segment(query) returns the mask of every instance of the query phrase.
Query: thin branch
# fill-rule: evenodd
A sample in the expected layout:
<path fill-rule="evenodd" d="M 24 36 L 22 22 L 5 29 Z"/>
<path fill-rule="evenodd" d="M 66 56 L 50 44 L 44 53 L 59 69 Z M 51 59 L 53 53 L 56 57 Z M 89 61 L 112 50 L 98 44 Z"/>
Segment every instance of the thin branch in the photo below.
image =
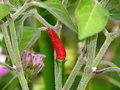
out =
<path fill-rule="evenodd" d="M 106 27 L 103 31 L 103 32 L 106 37 L 110 34 L 107 30 Z"/>
<path fill-rule="evenodd" d="M 107 50 L 112 41 L 116 38 L 120 36 L 120 31 L 118 31 L 116 32 L 110 33 L 106 38 L 105 42 L 104 43 L 100 49 L 100 50 L 97 55 L 93 61 L 94 61 L 92 65 L 92 67 L 97 67 L 100 62 L 105 54 L 105 53 Z M 86 87 L 89 81 L 92 77 L 94 74 L 91 72 L 85 71 L 85 73 L 82 78 L 84 79 L 81 79 L 79 86 L 78 84 L 78 89 L 76 90 L 85 90 Z"/>
<path fill-rule="evenodd" d="M 12 67 L 7 64 L 0 62 L 0 65 L 7 69 L 7 70 L 12 71 L 16 71 L 16 69 Z"/>
<path fill-rule="evenodd" d="M 105 69 L 98 70 L 93 73 L 98 74 L 109 72 L 116 71 L 116 72 L 120 72 L 120 68 L 116 67 L 109 67 L 107 68 L 103 68 Z"/>
<path fill-rule="evenodd" d="M 100 64 L 105 65 L 107 65 L 111 67 L 119 67 L 117 65 L 110 61 L 106 60 L 102 60 L 100 63 Z"/>
<path fill-rule="evenodd" d="M 106 60 L 102 60 L 100 63 L 100 64 L 105 65 L 107 65 L 111 67 L 118 67 L 119 68 L 117 65 L 112 62 Z M 120 77 L 120 72 L 117 72 L 119 77 Z"/>
<path fill-rule="evenodd" d="M 69 90 L 71 87 L 78 73 L 84 64 L 85 62 L 83 56 L 83 52 L 78 58 L 77 62 L 74 67 L 67 80 L 63 88 L 63 90 Z"/>
<path fill-rule="evenodd" d="M 85 90 L 86 87 L 93 74 L 92 72 L 96 69 L 96 67 L 92 67 L 92 64 L 94 61 L 96 50 L 97 39 L 97 35 L 93 35 L 95 36 L 90 37 L 90 42 L 88 43 L 89 47 L 88 52 L 88 57 L 87 55 L 88 60 L 84 70 L 84 72 L 78 86 L 77 90 Z"/>
<path fill-rule="evenodd" d="M 62 3 L 65 8 L 67 7 L 68 0 L 62 0 Z"/>
<path fill-rule="evenodd" d="M 115 38 L 120 37 L 120 30 L 116 30 L 118 31 L 115 31 L 110 34 L 111 36 L 112 37 L 114 38 L 112 39 L 117 39 Z"/>
<path fill-rule="evenodd" d="M 113 37 L 107 37 L 103 45 L 97 55 L 96 58 L 95 58 L 92 66 L 95 67 L 99 64 L 105 53 L 109 46 L 113 40 Z"/>
<path fill-rule="evenodd" d="M 88 55 L 87 53 L 88 62 L 87 67 L 90 66 L 92 66 L 93 59 L 94 59 L 96 55 L 96 51 L 97 41 L 98 35 L 97 34 L 93 36 L 88 39 Z"/>
<path fill-rule="evenodd" d="M 41 23 L 47 27 L 51 27 L 49 28 L 55 29 L 54 26 L 51 25 L 47 22 L 46 21 L 42 16 L 41 17 L 35 9 L 34 12 L 34 17 L 40 21 Z"/>

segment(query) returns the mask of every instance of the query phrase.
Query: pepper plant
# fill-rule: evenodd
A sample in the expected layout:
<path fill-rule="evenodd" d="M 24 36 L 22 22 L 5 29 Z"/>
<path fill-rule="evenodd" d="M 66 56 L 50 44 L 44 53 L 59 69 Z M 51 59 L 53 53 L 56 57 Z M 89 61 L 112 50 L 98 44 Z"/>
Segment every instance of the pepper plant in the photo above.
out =
<path fill-rule="evenodd" d="M 17 77 L 19 82 L 22 90 L 89 90 L 96 90 L 96 86 L 92 86 L 91 81 L 94 76 L 97 77 L 98 74 L 102 74 L 105 76 L 102 78 L 107 78 L 108 82 L 113 83 L 116 87 L 120 88 L 120 84 L 119 81 L 115 80 L 113 76 L 109 77 L 111 76 L 106 74 L 114 71 L 118 73 L 113 75 L 117 77 L 120 73 L 120 64 L 115 64 L 112 62 L 104 59 L 107 55 L 106 56 L 109 47 L 113 41 L 119 42 L 120 34 L 120 21 L 119 23 L 120 17 L 120 0 L 0 0 L 0 27 L 3 37 L 2 41 L 2 45 L 4 52 L 7 56 L 7 62 L 0 62 L 0 65 L 12 73 L 14 77 L 1 89 L 6 90 L 14 80 Z M 34 89 L 32 87 L 32 82 L 35 77 L 39 76 L 41 71 L 44 81 L 44 88 Z M 74 54 L 71 55 L 68 51 L 68 47 L 65 43 L 65 40 L 70 41 L 70 45 L 74 45 L 75 48 L 77 48 L 75 52 L 72 48 L 72 51 Z M 75 63 L 71 68 L 69 73 L 66 73 L 67 71 L 66 63 L 72 64 Z M 68 34 L 71 32 L 77 37 L 75 45 L 72 37 Z M 110 28 L 111 22 L 114 23 L 114 27 Z M 102 42 L 101 41 L 100 37 L 104 38 Z M 112 53 L 116 53 L 115 50 L 112 50 Z M 69 59 L 73 59 L 71 63 Z M 113 89 L 109 88 L 108 90 L 113 90 Z M 96 85 L 99 86 L 97 81 Z M 79 79 L 75 79 L 78 77 L 79 75 Z M 62 37 L 60 37 L 62 32 Z M 64 39 L 67 37 L 69 39 Z M 119 89 L 114 89 L 114 90 L 118 90 Z M 119 57 L 116 59 L 120 59 Z M 92 89 L 89 88 L 92 87 Z"/>

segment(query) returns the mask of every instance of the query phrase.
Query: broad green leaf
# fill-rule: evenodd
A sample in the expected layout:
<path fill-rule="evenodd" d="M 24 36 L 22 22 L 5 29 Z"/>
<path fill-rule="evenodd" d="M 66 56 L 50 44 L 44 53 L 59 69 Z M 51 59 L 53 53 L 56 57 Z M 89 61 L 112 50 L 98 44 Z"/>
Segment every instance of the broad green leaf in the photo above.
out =
<path fill-rule="evenodd" d="M 108 18 L 109 14 L 108 11 L 101 7 L 96 3 L 95 4 L 94 0 L 81 0 L 76 9 L 75 14 L 77 19 L 77 23 L 79 31 L 78 36 L 79 34 L 79 39 L 81 40 L 93 35 L 99 32 L 104 28 L 107 23 Z"/>
<path fill-rule="evenodd" d="M 41 7 L 47 9 L 50 13 L 63 23 L 68 27 L 73 30 L 76 31 L 76 28 L 74 24 L 73 24 L 68 12 L 63 6 L 60 2 L 51 2 L 48 1 L 41 3 L 45 6 Z"/>
<path fill-rule="evenodd" d="M 10 10 L 9 6 L 4 4 L 1 4 L 0 2 L 0 20 L 6 16 L 8 13 L 9 15 Z"/>
<path fill-rule="evenodd" d="M 21 52 L 25 49 L 28 48 L 29 48 L 36 42 L 40 35 L 41 31 L 30 27 L 24 27 L 23 30 L 23 36 L 20 43 L 19 48 Z"/>
<path fill-rule="evenodd" d="M 120 20 L 120 10 L 114 9 L 113 9 L 109 11 L 110 13 L 110 18 L 114 20 Z"/>

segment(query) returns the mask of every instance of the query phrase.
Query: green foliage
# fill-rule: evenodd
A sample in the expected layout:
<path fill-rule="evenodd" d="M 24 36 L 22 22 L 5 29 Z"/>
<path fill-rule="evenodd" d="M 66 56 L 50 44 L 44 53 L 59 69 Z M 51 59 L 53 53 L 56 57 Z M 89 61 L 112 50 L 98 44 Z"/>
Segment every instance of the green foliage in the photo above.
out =
<path fill-rule="evenodd" d="M 9 0 L 10 3 L 14 5 L 20 5 L 20 1 L 18 0 Z"/>
<path fill-rule="evenodd" d="M 16 33 L 17 31 L 18 42 L 20 42 L 23 36 L 23 28 L 24 22 L 26 18 L 22 17 L 24 18 L 20 18 L 20 20 L 16 21 L 15 23 Z"/>
<path fill-rule="evenodd" d="M 0 20 L 5 17 L 5 16 L 9 14 L 10 10 L 9 6 L 4 4 L 1 4 L 0 2 Z"/>
<path fill-rule="evenodd" d="M 23 30 L 23 36 L 20 43 L 19 48 L 21 52 L 25 49 L 28 48 L 29 48 L 36 42 L 40 35 L 41 30 L 40 32 L 40 30 L 29 27 L 24 27 Z"/>
<path fill-rule="evenodd" d="M 97 78 L 92 80 L 91 81 L 89 85 L 88 84 L 88 89 L 86 90 L 110 90 L 111 86 L 110 87 L 110 83 L 103 79 L 102 78 L 98 79 Z"/>
<path fill-rule="evenodd" d="M 31 12 L 34 7 L 33 7 L 28 9 L 24 12 L 20 14 L 22 15 L 16 19 L 15 22 L 15 26 L 17 33 L 19 45 L 20 52 L 24 51 L 23 50 L 31 47 L 34 51 L 38 53 L 45 54 L 46 58 L 43 60 L 45 64 L 45 66 L 42 71 L 38 76 L 40 76 L 39 78 L 44 78 L 44 80 L 38 79 L 38 77 L 36 79 L 37 83 L 36 81 L 35 83 L 33 78 L 30 86 L 30 90 L 55 90 L 55 86 L 54 63 L 54 50 L 49 37 L 46 31 L 41 32 L 38 28 L 44 25 L 44 23 L 40 22 L 38 24 L 38 22 L 35 18 L 31 17 L 28 18 L 29 14 L 29 9 Z M 78 42 L 77 33 L 72 33 L 74 32 L 69 30 L 71 29 L 76 32 L 77 30 L 70 17 L 71 16 L 74 21 L 75 18 L 73 13 L 75 9 L 76 5 L 79 0 L 68 0 L 68 4 L 67 4 L 71 13 L 71 14 L 68 13 L 67 9 L 64 8 L 60 1 L 63 1 L 61 0 L 38 0 L 38 2 L 42 5 L 39 7 L 37 7 L 37 10 L 42 17 L 50 24 L 54 26 L 55 25 L 57 20 L 62 21 L 60 22 L 64 24 L 68 27 L 66 27 L 63 25 L 61 37 L 65 45 L 67 53 L 67 57 L 65 63 L 69 63 L 69 65 L 65 65 L 65 77 L 70 74 L 72 69 L 73 69 L 73 65 L 76 61 L 76 57 L 78 53 L 82 51 L 80 50 L 82 49 L 78 50 L 77 45 L 82 42 Z M 120 20 L 120 11 L 118 7 L 120 0 L 110 0 L 109 1 L 106 5 L 105 9 L 101 7 L 95 2 L 94 1 L 96 0 L 80 0 L 80 2 L 77 7 L 75 13 L 77 20 L 79 32 L 78 34 L 79 36 L 79 40 L 81 40 L 91 36 L 101 31 L 105 26 L 107 22 L 109 14 L 107 10 L 109 10 L 110 14 L 110 18 L 113 20 Z M 120 83 L 119 85 L 120 79 L 118 73 L 110 72 L 112 73 L 105 74 L 95 75 L 95 78 L 88 83 L 86 90 L 115 90 L 119 90 Z M 117 41 L 116 39 L 115 47 L 114 47 L 116 50 L 110 48 L 110 49 L 111 50 L 106 53 L 112 52 L 112 54 L 115 53 L 114 61 L 113 61 L 116 65 L 120 66 L 120 44 L 119 46 L 120 39 L 118 39 Z M 0 4 L 0 19 L 3 19 L 10 11 L 8 6 L 3 4 Z M 10 80 L 13 76 L 9 73 L 9 74 L 3 77 L 0 77 L 0 89 L 2 89 Z M 21 90 L 19 83 L 17 79 L 16 79 L 6 87 L 7 90 L 11 90 L 15 89 L 16 90 L 20 89 Z M 78 74 L 70 90 L 76 90 L 79 82 L 84 70 L 82 69 Z M 99 36 L 97 44 L 97 51 L 99 50 L 102 45 L 104 40 L 106 39 L 103 33 L 99 33 Z M 19 5 L 22 5 L 24 2 L 24 0 L 9 0 L 12 5 L 16 8 L 17 6 L 21 8 Z M 38 83 L 38 87 L 37 89 L 33 89 L 33 84 L 35 84 Z M 97 1 L 102 1 L 106 2 L 109 0 L 99 0 Z M 0 45 L 1 43 L 5 45 L 6 44 L 1 41 L 0 40 Z M 110 24 L 111 26 L 107 25 L 109 26 L 106 28 L 111 28 L 112 24 Z M 98 69 L 102 68 L 104 68 L 99 66 Z M 4 49 L 4 54 L 5 52 L 5 48 L 2 46 Z M 106 76 L 110 76 L 107 79 Z M 11 64 L 7 63 L 8 64 L 12 66 Z M 6 61 L 10 62 L 9 60 Z M 9 33 L 9 28 L 8 31 Z"/>
<path fill-rule="evenodd" d="M 113 9 L 109 11 L 110 13 L 110 18 L 114 20 L 120 20 L 120 10 L 114 9 Z"/>
<path fill-rule="evenodd" d="M 76 27 L 75 26 L 72 22 L 68 12 L 63 6 L 60 2 L 50 2 L 48 1 L 43 3 L 44 7 L 43 8 L 47 9 L 50 13 L 63 23 L 68 27 L 73 30 L 76 31 Z"/>
<path fill-rule="evenodd" d="M 79 38 L 80 40 L 85 39 L 85 38 L 93 35 L 99 32 L 103 29 L 107 22 L 109 14 L 108 11 L 101 7 L 96 3 L 92 0 L 81 0 L 76 9 L 75 13 L 77 20 L 79 32 L 78 35 L 79 33 Z"/>
<path fill-rule="evenodd" d="M 109 1 L 106 7 L 109 11 L 110 10 L 114 8 L 117 8 L 115 7 L 119 4 L 119 0 L 109 0 Z"/>
<path fill-rule="evenodd" d="M 14 5 L 19 5 L 24 3 L 26 1 L 24 0 L 9 0 L 10 3 Z"/>

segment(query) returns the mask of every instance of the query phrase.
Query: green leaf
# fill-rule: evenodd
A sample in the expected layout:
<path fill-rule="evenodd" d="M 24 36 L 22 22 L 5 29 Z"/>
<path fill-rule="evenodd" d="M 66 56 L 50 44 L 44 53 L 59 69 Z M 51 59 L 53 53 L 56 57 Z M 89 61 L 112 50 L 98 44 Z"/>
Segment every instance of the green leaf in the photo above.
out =
<path fill-rule="evenodd" d="M 20 1 L 18 0 L 9 0 L 10 3 L 14 5 L 20 5 Z"/>
<path fill-rule="evenodd" d="M 9 6 L 4 4 L 1 4 L 0 2 L 0 20 L 6 16 L 8 13 L 9 15 L 10 10 Z"/>
<path fill-rule="evenodd" d="M 63 23 L 68 27 L 73 30 L 76 31 L 77 30 L 74 24 L 73 24 L 68 12 L 63 6 L 60 2 L 51 2 L 48 1 L 41 3 L 45 6 L 41 7 L 47 9 L 50 13 Z"/>
<path fill-rule="evenodd" d="M 79 39 L 81 40 L 93 35 L 101 31 L 105 26 L 107 22 L 109 14 L 108 11 L 101 7 L 96 3 L 92 0 L 81 0 L 76 9 L 75 13 L 77 20 L 78 27 L 79 31 L 78 36 L 79 34 Z"/>
<path fill-rule="evenodd" d="M 109 0 L 109 1 L 106 6 L 106 9 L 110 10 L 116 8 L 119 3 L 119 0 Z"/>
<path fill-rule="evenodd" d="M 23 36 L 23 31 L 24 21 L 32 14 L 28 13 L 27 14 L 18 20 L 16 20 L 15 25 L 15 26 L 17 33 L 18 41 L 20 42 Z"/>
<path fill-rule="evenodd" d="M 19 46 L 20 51 L 22 52 L 24 49 L 29 48 L 36 42 L 40 35 L 40 32 L 42 31 L 29 27 L 24 27 L 23 30 L 23 36 Z"/>
<path fill-rule="evenodd" d="M 23 28 L 24 22 L 26 18 L 24 18 L 24 15 L 21 19 L 15 22 L 15 27 L 17 32 L 18 42 L 20 42 L 23 35 Z"/>
<path fill-rule="evenodd" d="M 110 13 L 110 18 L 114 20 L 120 20 L 120 10 L 114 9 L 113 9 L 109 11 Z"/>
<path fill-rule="evenodd" d="M 23 4 L 26 0 L 9 0 L 10 3 L 14 5 L 19 5 Z"/>

